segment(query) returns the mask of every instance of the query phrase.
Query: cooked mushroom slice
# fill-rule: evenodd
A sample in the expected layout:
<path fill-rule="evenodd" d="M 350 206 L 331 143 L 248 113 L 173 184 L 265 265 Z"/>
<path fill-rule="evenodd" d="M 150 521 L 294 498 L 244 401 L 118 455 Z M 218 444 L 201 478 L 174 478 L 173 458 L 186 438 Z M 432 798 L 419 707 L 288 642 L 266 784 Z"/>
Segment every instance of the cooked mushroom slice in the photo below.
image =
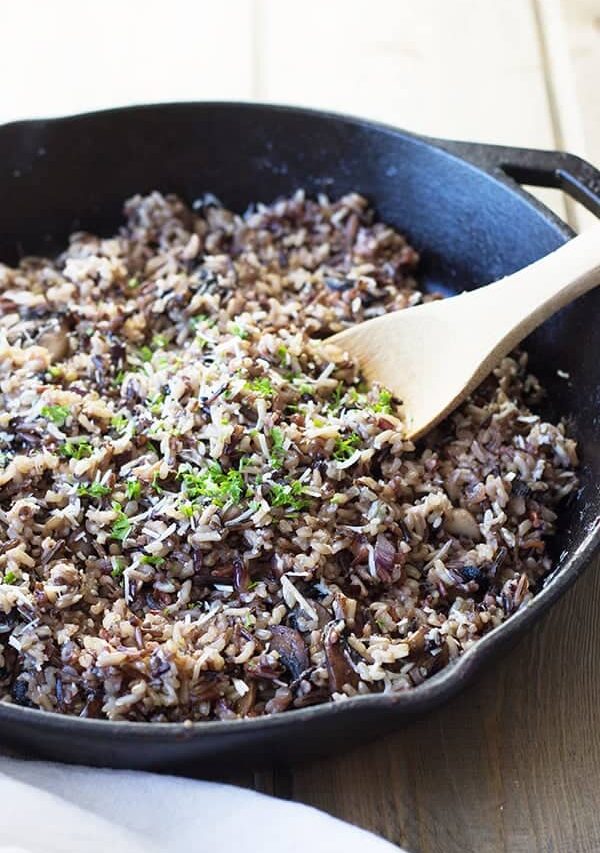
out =
<path fill-rule="evenodd" d="M 309 660 L 307 648 L 302 635 L 295 629 L 280 625 L 274 626 L 271 630 L 272 634 L 271 649 L 278 652 L 282 663 L 291 674 L 294 680 L 298 679 L 309 666 Z"/>
<path fill-rule="evenodd" d="M 53 361 L 61 361 L 69 354 L 69 342 L 67 334 L 68 331 L 65 325 L 59 325 L 43 332 L 37 339 L 37 344 L 47 349 L 51 356 Z"/>
<path fill-rule="evenodd" d="M 323 642 L 329 679 L 330 693 L 341 692 L 346 683 L 356 688 L 358 681 L 358 676 L 352 665 L 346 648 L 346 644 L 342 634 L 343 622 L 331 622 L 323 629 Z"/>

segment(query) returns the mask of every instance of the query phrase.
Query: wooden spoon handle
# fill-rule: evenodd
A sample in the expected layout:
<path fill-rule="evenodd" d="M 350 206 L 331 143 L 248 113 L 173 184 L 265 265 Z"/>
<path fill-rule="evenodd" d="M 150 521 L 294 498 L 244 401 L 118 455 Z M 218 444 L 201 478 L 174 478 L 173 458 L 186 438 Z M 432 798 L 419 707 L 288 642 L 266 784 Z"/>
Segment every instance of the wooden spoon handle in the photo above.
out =
<path fill-rule="evenodd" d="M 563 307 L 581 295 L 600 284 L 600 224 L 569 241 L 558 249 L 529 266 L 491 285 L 468 294 L 475 315 L 481 320 L 481 311 L 485 311 L 488 327 L 483 333 L 489 340 L 493 341 L 492 329 L 496 329 L 496 341 L 502 340 L 501 347 L 505 354 L 518 345 L 530 332 Z"/>

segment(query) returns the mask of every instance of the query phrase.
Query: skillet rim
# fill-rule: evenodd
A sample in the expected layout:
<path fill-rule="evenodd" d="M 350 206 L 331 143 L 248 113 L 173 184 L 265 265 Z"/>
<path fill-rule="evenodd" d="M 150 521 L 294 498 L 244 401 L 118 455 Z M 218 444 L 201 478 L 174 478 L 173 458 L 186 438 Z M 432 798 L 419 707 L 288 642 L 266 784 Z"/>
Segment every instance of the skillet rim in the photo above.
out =
<path fill-rule="evenodd" d="M 421 684 L 401 693 L 368 694 L 293 710 L 285 713 L 248 719 L 199 721 L 190 723 L 117 721 L 69 716 L 0 701 L 0 722 L 28 724 L 35 729 L 42 729 L 65 735 L 75 726 L 79 733 L 158 742 L 195 740 L 220 734 L 267 731 L 315 720 L 346 716 L 358 709 L 390 715 L 395 713 L 401 718 L 427 711 L 448 699 L 469 683 L 483 666 L 486 659 L 517 638 L 558 600 L 584 572 L 600 545 L 600 515 L 592 523 L 582 544 L 570 554 L 561 565 L 550 572 L 542 588 L 528 604 L 480 640 L 455 661 Z M 117 117 L 124 113 L 133 114 L 150 110 L 191 109 L 221 109 L 293 113 L 365 128 L 396 137 L 407 138 L 481 173 L 507 191 L 524 199 L 544 220 L 564 243 L 574 236 L 574 231 L 552 211 L 525 190 L 499 167 L 492 167 L 476 155 L 496 146 L 437 138 L 415 133 L 384 123 L 339 112 L 289 105 L 234 100 L 228 101 L 182 101 L 136 104 L 84 112 L 71 115 L 22 119 L 0 125 L 0 134 L 34 125 L 63 124 L 100 115 Z"/>

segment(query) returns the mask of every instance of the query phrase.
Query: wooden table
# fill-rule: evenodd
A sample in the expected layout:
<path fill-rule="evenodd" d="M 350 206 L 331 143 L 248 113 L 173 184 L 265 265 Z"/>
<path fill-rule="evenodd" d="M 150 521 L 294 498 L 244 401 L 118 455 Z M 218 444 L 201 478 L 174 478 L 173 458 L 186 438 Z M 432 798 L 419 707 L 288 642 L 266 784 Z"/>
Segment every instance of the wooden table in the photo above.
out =
<path fill-rule="evenodd" d="M 0 104 L 0 122 L 21 116 L 71 112 L 135 101 L 190 99 L 253 99 L 296 103 L 366 115 L 428 134 L 509 144 L 568 149 L 600 164 L 600 0 L 231 0 L 221 3 L 145 0 L 140 24 L 140 1 L 102 0 L 102 15 L 94 15 L 94 38 L 73 39 L 72 30 L 85 25 L 86 4 L 21 0 L 4 8 L 0 77 L 7 81 Z M 453 702 L 391 738 L 326 760 L 228 780 L 311 804 L 382 835 L 416 853 L 500 853 L 598 853 L 600 849 L 600 635 L 600 579 L 596 565 L 533 632 L 490 673 Z M 541 197 L 577 228 L 586 227 L 591 218 L 552 190 Z M 31 62 L 21 60 L 25 30 Z M 106 62 L 106 43 L 118 61 Z"/>

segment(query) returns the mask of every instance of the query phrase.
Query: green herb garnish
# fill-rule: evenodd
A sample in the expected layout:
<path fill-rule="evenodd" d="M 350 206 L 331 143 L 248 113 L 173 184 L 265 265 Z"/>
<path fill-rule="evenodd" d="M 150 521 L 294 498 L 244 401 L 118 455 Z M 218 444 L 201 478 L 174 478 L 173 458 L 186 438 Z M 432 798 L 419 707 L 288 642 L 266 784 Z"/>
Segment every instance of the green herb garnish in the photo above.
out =
<path fill-rule="evenodd" d="M 143 362 L 149 362 L 152 360 L 153 354 L 152 350 L 149 346 L 145 345 L 138 350 L 138 354 L 140 358 Z"/>
<path fill-rule="evenodd" d="M 230 325 L 231 333 L 243 340 L 249 339 L 249 333 L 240 323 L 234 323 Z"/>
<path fill-rule="evenodd" d="M 239 503 L 245 491 L 245 485 L 243 477 L 239 470 L 232 469 L 225 473 L 219 464 L 215 462 L 208 466 L 207 470 L 199 473 L 192 471 L 180 469 L 178 476 L 183 482 L 185 493 L 189 499 L 205 499 L 218 506 L 224 506 L 227 502 Z"/>
<path fill-rule="evenodd" d="M 289 359 L 288 351 L 286 345 L 280 345 L 277 350 L 277 355 L 279 359 L 281 368 L 287 366 Z"/>
<path fill-rule="evenodd" d="M 113 568 L 111 574 L 113 578 L 117 579 L 121 577 L 125 569 L 125 561 L 120 557 L 113 557 Z"/>
<path fill-rule="evenodd" d="M 12 571 L 9 571 L 5 573 L 3 582 L 6 584 L 12 585 L 16 582 L 17 578 L 16 574 Z"/>
<path fill-rule="evenodd" d="M 126 416 L 122 415 L 114 415 L 111 419 L 110 423 L 112 428 L 121 433 L 125 432 L 129 425 L 130 421 Z"/>
<path fill-rule="evenodd" d="M 127 285 L 130 289 L 134 289 L 138 287 L 140 282 L 139 282 L 138 278 L 134 276 L 135 277 L 130 277 L 127 283 Z"/>
<path fill-rule="evenodd" d="M 112 506 L 113 510 L 117 513 L 117 517 L 112 526 L 111 531 L 111 538 L 121 542 L 125 540 L 130 533 L 132 525 L 130 520 L 122 510 L 121 504 L 117 502 L 113 502 Z"/>
<path fill-rule="evenodd" d="M 70 414 L 70 410 L 67 406 L 57 405 L 51 405 L 49 406 L 43 406 L 41 410 L 41 415 L 48 420 L 50 420 L 58 426 L 62 428 Z"/>
<path fill-rule="evenodd" d="M 66 458 L 72 458 L 78 460 L 89 457 L 93 451 L 92 445 L 86 440 L 78 441 L 74 439 L 70 439 L 64 444 L 60 446 L 59 451 L 62 456 Z"/>
<path fill-rule="evenodd" d="M 155 334 L 152 339 L 152 347 L 155 349 L 164 349 L 168 345 L 168 341 L 165 336 L 159 334 Z"/>
<path fill-rule="evenodd" d="M 158 494 L 162 494 L 163 489 L 160 485 L 159 481 L 160 477 L 158 470 L 153 475 L 151 483 L 151 489 Z"/>
<path fill-rule="evenodd" d="M 263 397 L 274 397 L 275 391 L 270 380 L 266 377 L 259 377 L 246 382 L 246 388 Z"/>
<path fill-rule="evenodd" d="M 336 438 L 333 455 L 334 459 L 338 461 L 345 461 L 350 459 L 361 442 L 360 436 L 353 434 L 345 438 L 342 437 Z"/>
<path fill-rule="evenodd" d="M 141 484 L 139 480 L 133 479 L 128 479 L 125 485 L 125 489 L 128 500 L 135 500 L 139 498 L 141 494 Z"/>
<path fill-rule="evenodd" d="M 284 507 L 294 511 L 299 511 L 307 506 L 307 501 L 303 494 L 303 486 L 301 482 L 297 480 L 289 484 L 284 484 L 270 483 L 270 503 L 272 507 Z"/>
<path fill-rule="evenodd" d="M 382 413 L 391 414 L 392 410 L 393 395 L 388 389 L 381 389 L 378 400 L 372 407 L 373 411 Z"/>
<path fill-rule="evenodd" d="M 345 395 L 345 391 L 343 383 L 339 382 L 337 385 L 335 390 L 330 399 L 328 406 L 329 411 L 334 414 L 338 413 L 341 407 L 342 400 Z"/>
<path fill-rule="evenodd" d="M 165 563 L 165 558 L 159 556 L 147 555 L 143 555 L 140 561 L 141 564 L 146 564 L 158 567 Z"/>
<path fill-rule="evenodd" d="M 285 452 L 283 446 L 284 439 L 282 429 L 275 427 L 270 432 L 271 444 L 272 442 L 271 455 L 270 460 L 272 467 L 278 469 L 282 467 L 285 456 Z"/>
<path fill-rule="evenodd" d="M 123 370 L 119 370 L 116 374 L 114 378 L 111 383 L 113 387 L 117 388 L 121 386 L 126 375 Z"/>
<path fill-rule="evenodd" d="M 96 498 L 100 498 L 110 494 L 111 490 L 108 486 L 106 486 L 101 483 L 96 481 L 88 485 L 86 484 L 82 484 L 78 486 L 77 492 L 79 496 L 87 496 Z"/>
<path fill-rule="evenodd" d="M 180 512 L 187 518 L 192 518 L 195 512 L 195 508 L 192 502 L 184 502 L 180 503 L 178 507 Z"/>
<path fill-rule="evenodd" d="M 152 414 L 156 415 L 160 415 L 162 413 L 162 409 L 165 399 L 165 395 L 162 393 L 158 393 L 153 397 L 146 399 L 146 404 Z"/>

